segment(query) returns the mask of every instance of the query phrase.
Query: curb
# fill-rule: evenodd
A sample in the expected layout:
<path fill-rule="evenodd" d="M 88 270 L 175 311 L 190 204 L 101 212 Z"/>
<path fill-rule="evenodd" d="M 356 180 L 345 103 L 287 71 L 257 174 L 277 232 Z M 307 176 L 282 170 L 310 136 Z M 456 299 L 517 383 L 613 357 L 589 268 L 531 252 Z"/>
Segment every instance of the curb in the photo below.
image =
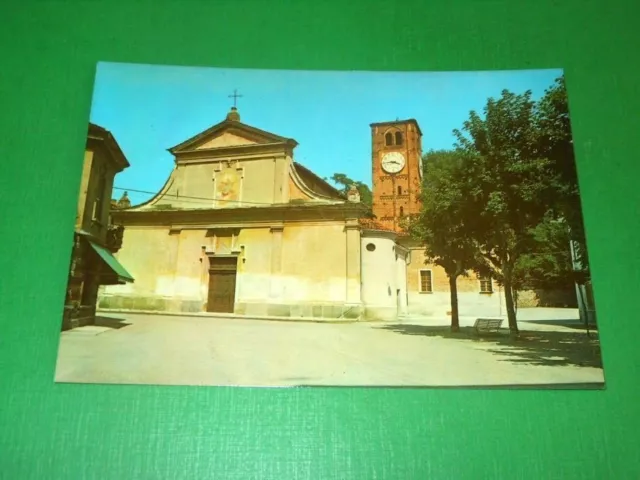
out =
<path fill-rule="evenodd" d="M 174 316 L 181 317 L 210 318 L 249 320 L 274 321 L 283 322 L 310 323 L 341 324 L 366 323 L 389 323 L 384 321 L 349 319 L 342 319 L 314 317 L 291 317 L 269 316 L 249 315 L 201 312 L 164 312 L 149 310 L 106 309 L 97 309 L 96 314 L 103 313 L 108 314 L 117 313 L 139 315 Z"/>

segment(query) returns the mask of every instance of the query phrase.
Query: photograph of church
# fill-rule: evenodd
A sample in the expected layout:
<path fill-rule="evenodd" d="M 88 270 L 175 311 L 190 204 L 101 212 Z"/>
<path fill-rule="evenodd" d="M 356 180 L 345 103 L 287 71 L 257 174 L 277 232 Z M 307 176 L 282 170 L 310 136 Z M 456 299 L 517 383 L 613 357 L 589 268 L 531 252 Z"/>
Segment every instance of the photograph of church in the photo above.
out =
<path fill-rule="evenodd" d="M 384 88 L 404 80 L 418 92 L 432 87 L 436 96 L 455 96 L 440 73 L 424 79 L 398 74 L 351 73 L 354 85 L 373 85 L 350 105 L 329 97 L 332 87 L 344 92 L 347 72 L 287 72 L 105 64 L 98 64 L 91 119 L 115 146 L 112 133 L 123 140 L 116 151 L 123 166 L 110 184 L 107 219 L 119 242 L 103 261 L 114 279 L 92 284 L 97 290 L 86 308 L 92 315 L 80 324 L 64 320 L 56 377 L 61 382 L 233 385 L 400 385 L 603 384 L 590 277 L 578 280 L 586 255 L 577 255 L 581 240 L 562 237 L 573 211 L 547 218 L 552 209 L 530 201 L 502 207 L 512 235 L 526 236 L 528 250 L 517 251 L 522 261 L 508 264 L 516 249 L 501 257 L 501 247 L 490 247 L 498 234 L 487 229 L 493 193 L 473 179 L 473 172 L 505 171 L 478 152 L 491 132 L 493 124 L 476 116 L 486 97 L 455 106 L 471 120 L 455 115 L 453 106 L 399 102 L 401 93 Z M 478 346 L 481 341 L 496 342 L 505 356 L 526 338 L 534 338 L 542 360 L 548 334 L 560 345 L 559 332 L 575 340 L 567 357 L 585 356 L 578 364 L 559 362 L 555 374 L 539 368 L 531 378 L 515 368 L 502 379 L 470 372 L 433 379 L 404 371 L 417 361 L 444 362 L 443 358 L 422 359 L 439 351 L 438 339 L 454 351 L 472 345 L 467 362 L 476 365 L 479 354 L 492 355 Z M 531 112 L 531 129 L 542 133 L 546 103 L 562 71 L 500 73 L 490 94 L 503 97 L 497 106 Z M 319 98 L 315 103 L 299 104 L 297 84 L 315 85 Z M 546 184 L 534 185 L 522 174 L 512 177 L 543 198 L 550 191 Z M 537 179 L 548 155 L 543 142 L 531 160 Z M 533 219 L 525 228 L 506 211 L 516 207 Z M 117 352 L 133 349 L 144 366 L 131 364 Z M 504 93 L 502 81 L 528 92 L 517 98 Z M 398 366 L 390 369 L 374 366 L 388 357 L 397 358 Z M 487 85 L 486 75 L 461 79 L 461 83 Z M 500 147 L 517 159 L 518 130 L 511 145 Z M 458 129 L 463 126 L 474 136 L 466 146 Z M 254 354 L 272 367 L 261 374 Z M 539 100 L 531 101 L 531 87 L 538 87 Z M 490 98 L 485 114 L 489 117 L 496 103 Z M 328 354 L 336 364 L 321 370 Z M 558 193 L 558 206 L 573 199 Z M 428 110 L 437 108 L 443 111 L 437 119 Z M 562 246 L 543 250 L 553 241 Z M 87 362 L 87 348 L 96 354 Z"/>

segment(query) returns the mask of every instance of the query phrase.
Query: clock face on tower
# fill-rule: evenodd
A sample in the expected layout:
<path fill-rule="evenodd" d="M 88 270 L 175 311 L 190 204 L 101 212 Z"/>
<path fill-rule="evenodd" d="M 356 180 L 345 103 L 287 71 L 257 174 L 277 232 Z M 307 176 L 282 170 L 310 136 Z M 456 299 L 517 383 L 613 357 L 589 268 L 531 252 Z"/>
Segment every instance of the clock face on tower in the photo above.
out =
<path fill-rule="evenodd" d="M 404 168 L 406 161 L 404 156 L 399 152 L 391 152 L 385 154 L 382 158 L 381 163 L 383 170 L 388 173 L 393 174 L 400 172 Z"/>

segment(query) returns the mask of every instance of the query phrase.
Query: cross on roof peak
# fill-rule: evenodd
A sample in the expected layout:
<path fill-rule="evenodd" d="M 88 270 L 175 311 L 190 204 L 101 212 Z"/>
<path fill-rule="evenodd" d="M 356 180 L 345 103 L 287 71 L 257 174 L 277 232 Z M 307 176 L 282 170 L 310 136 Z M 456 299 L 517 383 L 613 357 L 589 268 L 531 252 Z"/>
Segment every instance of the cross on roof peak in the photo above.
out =
<path fill-rule="evenodd" d="M 229 98 L 233 98 L 234 100 L 233 107 L 236 108 L 237 106 L 237 98 L 243 97 L 244 96 L 237 93 L 237 89 L 234 89 L 234 90 L 233 94 L 228 96 Z"/>

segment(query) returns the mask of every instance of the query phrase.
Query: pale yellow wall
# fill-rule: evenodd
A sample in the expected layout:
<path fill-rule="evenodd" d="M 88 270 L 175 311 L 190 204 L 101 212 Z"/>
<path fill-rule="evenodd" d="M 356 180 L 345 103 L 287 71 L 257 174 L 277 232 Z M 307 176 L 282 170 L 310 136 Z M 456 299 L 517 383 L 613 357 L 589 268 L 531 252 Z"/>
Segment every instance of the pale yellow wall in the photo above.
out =
<path fill-rule="evenodd" d="M 316 302 L 320 303 L 345 302 L 347 291 L 346 266 L 346 235 L 343 224 L 338 222 L 325 225 L 285 225 L 282 231 L 281 254 L 278 265 L 274 267 L 273 259 L 274 235 L 270 228 L 249 228 L 241 230 L 236 243 L 245 247 L 238 263 L 236 302 L 270 302 L 279 303 Z M 135 278 L 135 283 L 124 285 L 106 287 L 105 294 L 127 294 L 196 299 L 206 302 L 208 287 L 208 261 L 202 247 L 210 252 L 212 248 L 211 237 L 206 237 L 206 230 L 183 230 L 170 235 L 168 228 L 154 228 L 128 227 L 125 231 L 122 250 L 116 256 Z M 275 297 L 273 287 L 276 283 L 280 287 Z"/>
<path fill-rule="evenodd" d="M 210 238 L 206 238 L 206 230 L 181 230 L 178 236 L 179 243 L 173 283 L 173 296 L 180 298 L 198 299 L 206 302 L 207 295 L 208 275 L 208 260 L 202 256 L 202 247 L 210 243 Z"/>
<path fill-rule="evenodd" d="M 274 186 L 276 177 L 275 172 L 275 161 L 271 158 L 256 160 L 241 162 L 241 166 L 244 168 L 244 175 L 242 189 L 242 202 L 270 203 L 274 203 Z"/>
<path fill-rule="evenodd" d="M 432 264 L 425 264 L 425 258 L 423 249 L 411 249 L 411 262 L 408 266 L 409 300 L 409 313 L 431 315 L 447 318 L 451 310 L 450 291 L 448 278 L 443 268 Z M 459 277 L 457 282 L 459 315 L 464 316 L 496 316 L 504 313 L 504 302 L 502 289 L 494 282 L 492 294 L 480 293 L 480 283 L 476 273 L 470 272 L 468 277 Z M 428 269 L 432 271 L 433 293 L 419 293 L 419 269 Z"/>
<path fill-rule="evenodd" d="M 170 205 L 175 208 L 196 209 L 223 208 L 287 202 L 289 198 L 289 187 L 288 178 L 291 165 L 291 158 L 282 155 L 276 158 L 269 157 L 231 162 L 231 168 L 235 169 L 240 177 L 240 197 L 238 201 L 228 202 L 214 202 L 216 187 L 215 178 L 216 172 L 227 167 L 226 163 L 212 160 L 206 163 L 179 165 L 173 170 L 167 189 L 159 199 L 151 203 L 157 205 Z"/>
<path fill-rule="evenodd" d="M 86 217 L 91 215 L 92 209 L 87 206 L 87 197 L 93 159 L 93 151 L 87 149 L 85 152 L 81 177 L 76 220 L 76 228 L 83 228 Z"/>
<path fill-rule="evenodd" d="M 285 225 L 283 233 L 282 277 L 283 295 L 288 301 L 311 302 L 345 302 L 347 293 L 346 271 L 347 253 L 346 234 L 344 230 L 344 224 L 336 222 L 322 225 Z"/>
<path fill-rule="evenodd" d="M 104 242 L 106 237 L 109 221 L 109 210 L 115 173 L 115 169 L 111 164 L 104 151 L 100 149 L 96 150 L 87 149 L 85 151 L 78 202 L 76 221 L 76 228 L 80 228 Z M 103 197 L 102 211 L 96 212 L 96 216 L 94 219 L 94 205 L 99 195 Z M 103 190 L 99 190 L 100 184 L 99 180 L 101 172 L 104 172 L 106 181 Z"/>
<path fill-rule="evenodd" d="M 195 164 L 193 165 L 177 165 L 172 172 L 169 180 L 167 189 L 149 206 L 158 205 L 169 205 L 174 208 L 193 209 L 209 209 L 213 207 L 214 199 L 213 165 L 209 164 Z M 187 197 L 197 197 L 195 198 L 185 198 Z"/>
<path fill-rule="evenodd" d="M 169 296 L 173 295 L 174 271 L 176 265 L 179 242 L 179 235 L 169 235 L 168 228 L 153 228 L 127 227 L 124 232 L 123 247 L 115 256 L 134 278 L 136 282 L 123 285 L 105 286 L 105 294 L 134 294 L 143 296 L 152 295 Z"/>
<path fill-rule="evenodd" d="M 279 161 L 282 166 L 281 170 L 279 173 L 281 180 L 281 184 L 279 187 L 281 196 L 278 200 L 283 203 L 289 202 L 291 197 L 291 183 L 290 185 L 291 170 L 293 167 L 293 157 L 287 155 L 282 157 L 281 157 Z"/>
<path fill-rule="evenodd" d="M 252 228 L 241 230 L 238 239 L 238 243 L 245 246 L 243 256 L 239 259 L 237 283 L 237 302 L 246 302 L 267 301 L 269 292 L 271 275 L 271 234 L 269 228 Z"/>
<path fill-rule="evenodd" d="M 442 267 L 425 262 L 424 249 L 411 249 L 411 262 L 408 267 L 408 271 L 409 291 L 419 292 L 419 271 L 422 269 L 432 270 L 432 280 L 434 292 L 440 291 L 449 292 L 449 287 L 448 278 L 445 271 Z M 469 277 L 459 277 L 457 285 L 459 292 L 474 292 L 478 293 L 480 290 L 480 283 L 478 278 L 475 273 L 469 272 Z"/>
<path fill-rule="evenodd" d="M 290 200 L 308 200 L 309 196 L 300 189 L 296 184 L 291 176 L 287 180 L 289 195 Z"/>

